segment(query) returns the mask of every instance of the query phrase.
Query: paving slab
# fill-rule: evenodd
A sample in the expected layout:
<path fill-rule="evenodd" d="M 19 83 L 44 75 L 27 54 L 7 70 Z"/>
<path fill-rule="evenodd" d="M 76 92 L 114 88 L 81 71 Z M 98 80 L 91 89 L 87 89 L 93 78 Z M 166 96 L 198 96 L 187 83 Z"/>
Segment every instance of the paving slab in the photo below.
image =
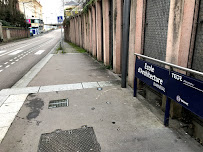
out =
<path fill-rule="evenodd" d="M 99 82 L 83 82 L 82 84 L 83 88 L 86 88 L 84 89 L 89 88 L 95 88 L 100 87 L 98 83 Z"/>
<path fill-rule="evenodd" d="M 15 95 L 22 94 L 37 93 L 38 92 L 40 87 L 28 87 L 24 88 L 18 88 L 4 89 L 0 91 L 0 95 L 6 96 L 7 95 Z"/>
<path fill-rule="evenodd" d="M 181 135 L 175 131 L 164 126 L 162 122 L 136 98 L 132 97 L 132 92 L 127 89 L 123 89 L 118 86 L 112 86 L 110 87 L 105 87 L 99 91 L 95 88 L 47 93 L 40 93 L 29 95 L 26 101 L 8 131 L 0 146 L 0 151 L 5 152 L 13 151 L 18 152 L 28 152 L 26 151 L 37 152 L 41 135 L 45 133 L 50 133 L 59 129 L 64 130 L 68 130 L 80 128 L 82 126 L 87 125 L 87 127 L 93 127 L 97 140 L 101 147 L 101 152 L 150 152 L 154 151 L 159 152 L 171 152 L 175 151 L 184 152 L 201 152 L 203 148 L 197 144 L 195 140 L 191 140 L 190 135 Z M 51 100 L 65 99 L 69 98 L 69 106 L 57 108 L 48 109 L 48 105 Z"/>
<path fill-rule="evenodd" d="M 45 86 L 40 87 L 39 93 L 48 92 L 59 91 L 74 90 L 83 89 L 82 84 L 81 83 L 78 83 L 74 84 L 67 84 L 59 85 Z"/>
<path fill-rule="evenodd" d="M 1 95 L 0 98 L 0 108 L 2 105 L 6 100 L 9 96 L 7 95 Z"/>
<path fill-rule="evenodd" d="M 10 127 L 4 127 L 0 128 L 0 143 L 1 143 L 9 128 Z"/>
<path fill-rule="evenodd" d="M 5 113 L 1 114 L 0 115 L 0 121 L 1 119 L 0 124 L 0 128 L 7 127 L 9 127 L 13 121 L 17 113 L 18 112 L 12 112 L 14 113 L 9 113 L 3 114 Z"/>

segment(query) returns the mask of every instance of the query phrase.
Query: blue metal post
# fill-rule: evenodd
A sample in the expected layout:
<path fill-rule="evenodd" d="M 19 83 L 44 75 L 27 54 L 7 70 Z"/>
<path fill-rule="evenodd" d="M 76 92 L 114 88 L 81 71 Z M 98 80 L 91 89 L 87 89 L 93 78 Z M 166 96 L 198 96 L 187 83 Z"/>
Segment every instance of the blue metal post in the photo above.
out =
<path fill-rule="evenodd" d="M 165 111 L 164 124 L 166 127 L 169 126 L 169 122 L 170 110 L 170 100 L 167 96 L 166 102 Z"/>
<path fill-rule="evenodd" d="M 134 97 L 137 97 L 137 78 L 135 76 L 134 83 Z"/>
<path fill-rule="evenodd" d="M 136 63 L 137 57 L 136 55 L 135 64 L 135 72 L 134 85 L 134 97 L 137 97 L 137 83 L 136 70 Z"/>

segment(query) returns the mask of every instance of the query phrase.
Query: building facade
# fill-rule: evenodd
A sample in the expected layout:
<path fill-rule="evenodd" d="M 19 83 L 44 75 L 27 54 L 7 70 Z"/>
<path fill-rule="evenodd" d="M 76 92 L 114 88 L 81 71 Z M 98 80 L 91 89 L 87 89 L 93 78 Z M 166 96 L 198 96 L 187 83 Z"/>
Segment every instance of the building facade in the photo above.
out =
<path fill-rule="evenodd" d="M 38 0 L 19 0 L 19 8 L 21 12 L 25 14 L 26 20 L 26 21 L 30 26 L 30 30 L 32 34 L 33 32 L 33 35 L 36 35 L 42 32 L 43 32 L 44 28 L 43 18 L 42 13 L 42 6 Z"/>

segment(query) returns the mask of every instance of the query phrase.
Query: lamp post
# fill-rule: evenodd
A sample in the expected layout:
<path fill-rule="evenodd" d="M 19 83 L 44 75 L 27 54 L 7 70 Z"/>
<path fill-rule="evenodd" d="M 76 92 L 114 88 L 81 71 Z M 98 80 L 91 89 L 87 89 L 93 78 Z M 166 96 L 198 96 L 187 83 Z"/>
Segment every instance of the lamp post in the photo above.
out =
<path fill-rule="evenodd" d="M 61 28 L 61 45 L 62 51 L 64 54 L 63 50 L 64 52 L 63 47 L 63 42 L 62 29 L 63 23 L 62 21 Z M 64 0 L 63 1 L 63 9 L 62 7 L 63 11 L 63 17 L 64 15 Z"/>

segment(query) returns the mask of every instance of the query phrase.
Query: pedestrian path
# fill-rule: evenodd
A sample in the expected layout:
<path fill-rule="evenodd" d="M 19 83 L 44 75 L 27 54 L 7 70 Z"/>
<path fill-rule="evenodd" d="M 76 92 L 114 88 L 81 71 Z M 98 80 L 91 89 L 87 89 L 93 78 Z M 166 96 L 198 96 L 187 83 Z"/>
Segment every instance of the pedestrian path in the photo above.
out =
<path fill-rule="evenodd" d="M 20 88 L 4 89 L 0 91 L 0 133 L 1 131 L 0 140 L 0 144 L 3 139 L 11 124 L 15 118 L 15 117 L 19 111 L 26 99 L 28 95 L 28 94 L 39 93 L 43 93 L 61 91 L 68 91 L 75 90 L 86 89 L 95 88 L 112 86 L 117 84 L 118 86 L 119 82 L 115 81 L 109 82 L 111 81 L 103 81 L 101 82 L 87 82 L 72 84 L 66 84 L 58 85 L 46 86 L 34 87 Z"/>
<path fill-rule="evenodd" d="M 137 152 L 141 151 L 148 152 L 154 151 L 161 152 L 169 152 L 173 151 L 186 152 L 201 152 L 203 148 L 187 134 L 179 132 L 170 128 L 165 127 L 159 119 L 151 112 L 150 108 L 144 105 L 145 100 L 138 94 L 139 99 L 133 97 L 133 90 L 129 88 L 124 89 L 120 87 L 120 78 L 111 71 L 108 70 L 102 65 L 86 53 L 79 53 L 71 47 L 70 53 L 64 54 L 58 54 L 52 55 L 45 61 L 46 65 L 39 69 L 37 74 L 33 77 L 29 74 L 17 83 L 15 87 L 8 89 L 0 90 L 0 100 L 2 104 L 0 108 L 0 120 L 4 120 L 0 124 L 1 137 L 0 152 L 10 151 L 21 152 L 34 152 L 38 150 L 42 135 L 47 135 L 51 133 L 60 134 L 64 132 L 71 134 L 76 130 L 89 127 L 93 130 L 96 139 L 101 148 L 101 151 L 108 152 Z M 58 142 L 47 137 L 44 147 L 50 146 L 49 143 L 58 143 L 54 146 L 63 146 L 59 144 L 64 142 L 64 138 L 57 138 Z M 68 101 L 68 106 L 56 107 L 49 108 L 51 102 L 60 103 L 61 99 Z M 85 138 L 81 138 L 81 134 L 77 134 L 78 139 L 75 143 L 84 143 Z M 16 87 L 24 85 L 26 87 Z M 88 133 L 88 137 L 92 135 Z M 87 143 L 91 145 L 95 143 Z M 66 141 L 67 145 L 70 143 Z M 23 80 L 26 81 L 25 85 Z"/>

